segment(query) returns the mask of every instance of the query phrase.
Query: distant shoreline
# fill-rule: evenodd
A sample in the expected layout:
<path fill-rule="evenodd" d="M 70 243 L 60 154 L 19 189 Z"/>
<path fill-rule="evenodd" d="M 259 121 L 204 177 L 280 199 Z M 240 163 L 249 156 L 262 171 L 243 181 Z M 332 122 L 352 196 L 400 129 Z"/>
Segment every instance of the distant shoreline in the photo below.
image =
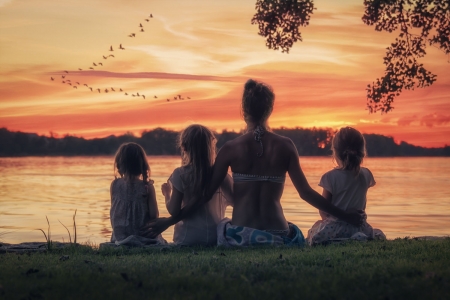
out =
<path fill-rule="evenodd" d="M 113 156 L 120 145 L 127 142 L 135 142 L 141 145 L 149 156 L 173 156 L 180 155 L 176 143 L 179 132 L 158 128 L 148 131 L 144 131 L 140 137 L 129 134 L 117 136 L 110 136 L 103 138 L 88 139 L 67 135 L 61 138 L 44 136 L 34 133 L 14 132 L 4 128 L 0 128 L 0 157 L 51 157 L 62 156 L 66 157 L 81 156 Z M 450 146 L 435 148 L 428 148 L 417 146 L 404 142 L 396 143 L 392 137 L 376 134 L 364 134 L 368 157 L 450 157 Z M 277 134 L 290 138 L 296 147 L 300 156 L 312 156 L 325 157 L 331 155 L 331 139 L 333 135 L 333 129 L 278 128 L 271 130 Z M 220 133 L 215 133 L 218 148 L 222 147 L 226 142 L 243 134 L 241 133 L 224 131 Z"/>

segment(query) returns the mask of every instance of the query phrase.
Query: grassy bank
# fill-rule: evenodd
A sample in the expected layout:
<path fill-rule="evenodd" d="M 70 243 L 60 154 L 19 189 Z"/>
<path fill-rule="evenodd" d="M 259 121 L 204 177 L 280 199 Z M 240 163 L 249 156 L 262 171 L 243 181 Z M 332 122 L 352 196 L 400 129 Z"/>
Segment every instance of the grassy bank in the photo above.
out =
<path fill-rule="evenodd" d="M 284 298 L 323 299 L 450 299 L 450 239 L 436 241 L 401 240 L 360 243 L 356 242 L 310 248 L 263 248 L 241 249 L 203 248 L 128 249 L 97 251 L 89 247 L 77 247 L 40 253 L 18 255 L 8 253 L 0 255 L 0 299 L 38 299 L 79 298 L 114 299 L 119 298 L 188 299 L 280 299 Z"/>

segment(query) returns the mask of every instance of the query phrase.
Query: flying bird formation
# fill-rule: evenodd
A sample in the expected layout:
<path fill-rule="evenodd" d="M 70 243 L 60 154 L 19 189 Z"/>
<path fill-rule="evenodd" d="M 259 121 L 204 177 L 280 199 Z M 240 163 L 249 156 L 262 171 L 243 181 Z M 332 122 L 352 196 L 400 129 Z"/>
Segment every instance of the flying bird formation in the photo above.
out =
<path fill-rule="evenodd" d="M 75 89 L 78 89 L 77 85 L 81 84 L 78 82 L 72 83 L 70 79 L 66 79 L 67 73 L 68 75 L 70 71 L 64 70 L 65 75 L 61 75 L 62 83 L 67 84 L 71 86 Z M 97 88 L 95 89 L 84 82 L 83 85 L 91 92 L 98 91 L 98 93 L 102 93 L 102 88 Z M 93 62 L 91 66 L 88 67 L 88 69 L 94 71 L 94 67 L 98 67 L 103 66 L 103 62 Z M 102 59 L 106 60 L 110 58 L 116 58 L 112 53 L 108 55 L 102 55 Z M 137 92 L 135 94 L 131 94 L 131 96 L 136 97 L 141 97 L 146 100 L 146 96 Z M 106 87 L 103 92 L 106 93 L 112 92 L 116 92 L 115 88 L 111 86 L 109 91 Z M 182 98 L 180 94 L 174 97 L 173 101 L 178 100 L 183 100 L 186 98 Z M 140 32 L 145 32 L 142 23 L 139 23 Z M 145 20 L 148 23 L 153 16 L 151 13 Z M 121 88 L 119 88 L 119 91 L 124 93 L 125 97 L 126 96 L 130 95 Z M 114 48 L 113 45 L 110 45 L 108 52 L 114 52 Z M 120 45 L 115 49 L 125 50 L 121 42 Z M 136 33 L 131 33 L 127 36 L 132 38 L 136 37 Z M 55 81 L 55 77 L 50 77 L 51 81 Z M 82 68 L 78 68 L 78 71 L 82 72 L 83 70 Z M 167 102 L 170 102 L 170 99 L 166 99 Z M 158 98 L 155 94 L 154 99 Z M 187 99 L 191 99 L 189 96 Z"/>

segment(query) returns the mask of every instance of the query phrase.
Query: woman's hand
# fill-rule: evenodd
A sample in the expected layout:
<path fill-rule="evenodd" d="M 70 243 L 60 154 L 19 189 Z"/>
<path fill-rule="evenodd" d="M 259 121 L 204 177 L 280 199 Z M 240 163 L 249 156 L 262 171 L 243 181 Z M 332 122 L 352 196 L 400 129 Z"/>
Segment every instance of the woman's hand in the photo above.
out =
<path fill-rule="evenodd" d="M 155 238 L 169 227 L 173 225 L 173 221 L 170 217 L 168 218 L 164 217 L 162 218 L 158 218 L 151 221 L 141 228 L 141 235 L 148 238 Z"/>
<path fill-rule="evenodd" d="M 346 212 L 346 216 L 345 221 L 353 225 L 358 227 L 362 225 L 363 223 L 367 218 L 367 216 L 364 210 L 350 210 Z"/>
<path fill-rule="evenodd" d="M 170 197 L 171 189 L 171 187 L 169 183 L 169 179 L 167 182 L 167 183 L 162 184 L 161 189 L 162 193 L 165 197 L 168 196 Z"/>

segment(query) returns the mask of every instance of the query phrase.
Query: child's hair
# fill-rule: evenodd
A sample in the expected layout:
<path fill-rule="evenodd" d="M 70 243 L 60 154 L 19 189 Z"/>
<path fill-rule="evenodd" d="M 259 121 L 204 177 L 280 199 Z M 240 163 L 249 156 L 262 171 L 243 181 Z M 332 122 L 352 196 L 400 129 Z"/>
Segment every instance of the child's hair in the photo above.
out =
<path fill-rule="evenodd" d="M 199 197 L 203 197 L 206 193 L 206 190 L 209 183 L 212 172 L 212 167 L 214 163 L 216 154 L 216 139 L 212 131 L 204 126 L 197 124 L 193 124 L 184 129 L 180 134 L 178 140 L 178 145 L 181 149 L 182 165 L 184 166 L 191 165 L 193 172 L 192 180 L 193 194 Z"/>
<path fill-rule="evenodd" d="M 353 128 L 349 127 L 344 127 L 339 130 L 335 135 L 332 140 L 332 145 L 333 157 L 336 162 L 341 169 L 346 170 L 350 170 L 355 172 L 355 174 L 358 174 L 360 170 L 360 166 L 366 154 L 365 144 L 365 140 L 362 134 L 357 130 Z"/>
<path fill-rule="evenodd" d="M 150 168 L 146 156 L 144 149 L 138 144 L 132 142 L 128 143 L 123 143 L 116 152 L 114 164 L 115 171 L 119 172 L 120 177 L 129 176 L 142 176 L 142 180 L 146 185 L 148 183 L 148 179 L 150 175 Z"/>

